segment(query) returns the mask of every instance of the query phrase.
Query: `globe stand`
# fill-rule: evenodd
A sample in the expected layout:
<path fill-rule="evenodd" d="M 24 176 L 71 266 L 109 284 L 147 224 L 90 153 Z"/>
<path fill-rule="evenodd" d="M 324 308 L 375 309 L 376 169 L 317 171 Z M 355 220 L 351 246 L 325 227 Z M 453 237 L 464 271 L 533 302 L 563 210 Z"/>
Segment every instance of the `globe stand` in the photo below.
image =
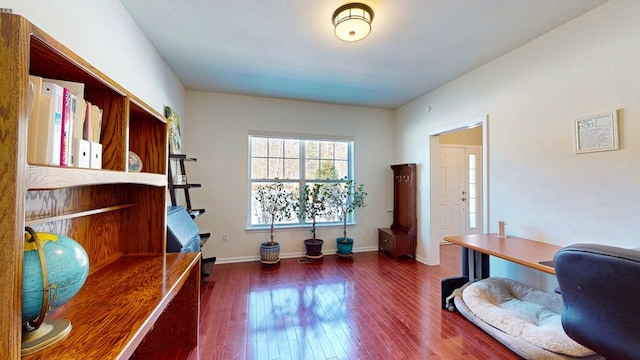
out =
<path fill-rule="evenodd" d="M 25 331 L 23 334 L 21 349 L 21 355 L 27 355 L 49 346 L 66 337 L 70 332 L 72 327 L 70 321 L 66 319 L 48 319 L 40 325 L 37 329 L 29 332 Z"/>
<path fill-rule="evenodd" d="M 43 243 L 38 237 L 36 232 L 31 227 L 24 228 L 31 236 L 25 239 L 25 244 L 33 242 L 38 253 L 39 260 L 42 278 L 42 301 L 39 315 L 34 319 L 23 319 L 23 326 L 21 350 L 21 355 L 27 355 L 47 347 L 65 338 L 70 332 L 72 328 L 70 320 L 64 319 L 58 319 L 54 318 L 45 320 L 46 313 L 50 308 L 52 302 L 58 297 L 58 288 L 53 284 L 48 284 L 48 275 Z"/>

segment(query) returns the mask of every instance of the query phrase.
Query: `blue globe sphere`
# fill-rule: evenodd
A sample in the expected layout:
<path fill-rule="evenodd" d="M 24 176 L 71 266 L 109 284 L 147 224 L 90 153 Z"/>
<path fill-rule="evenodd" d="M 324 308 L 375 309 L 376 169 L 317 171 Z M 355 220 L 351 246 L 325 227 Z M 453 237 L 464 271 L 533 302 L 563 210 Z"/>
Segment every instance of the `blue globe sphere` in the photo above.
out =
<path fill-rule="evenodd" d="M 86 280 L 89 270 L 89 260 L 86 252 L 82 246 L 72 239 L 62 235 L 47 233 L 36 233 L 42 245 L 46 266 L 48 284 L 50 289 L 49 301 L 50 311 L 60 307 L 73 297 L 80 289 Z M 36 319 L 40 314 L 44 294 L 41 264 L 35 241 L 30 241 L 31 236 L 28 232 L 25 236 L 23 273 L 22 312 L 22 322 Z"/>

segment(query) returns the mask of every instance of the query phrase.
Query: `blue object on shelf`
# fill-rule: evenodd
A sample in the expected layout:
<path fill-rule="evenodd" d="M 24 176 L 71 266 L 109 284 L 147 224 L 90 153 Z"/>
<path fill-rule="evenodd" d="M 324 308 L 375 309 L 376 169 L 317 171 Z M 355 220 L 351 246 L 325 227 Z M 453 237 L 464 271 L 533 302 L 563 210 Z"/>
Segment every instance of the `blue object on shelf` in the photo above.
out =
<path fill-rule="evenodd" d="M 200 252 L 200 242 L 199 229 L 197 225 L 187 212 L 185 208 L 181 206 L 167 206 L 167 252 Z"/>

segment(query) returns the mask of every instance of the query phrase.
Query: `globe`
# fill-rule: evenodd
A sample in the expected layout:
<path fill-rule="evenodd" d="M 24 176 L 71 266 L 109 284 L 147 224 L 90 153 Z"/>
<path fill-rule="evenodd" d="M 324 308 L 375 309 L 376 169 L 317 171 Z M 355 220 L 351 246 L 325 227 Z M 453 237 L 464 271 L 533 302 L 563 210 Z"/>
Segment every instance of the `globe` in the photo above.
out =
<path fill-rule="evenodd" d="M 89 260 L 86 252 L 82 246 L 72 239 L 63 235 L 41 232 L 35 233 L 31 228 L 27 228 L 24 244 L 22 307 L 23 335 L 23 354 L 33 352 L 50 345 L 67 335 L 71 331 L 71 326 L 68 320 L 58 319 L 51 324 L 43 323 L 44 314 L 63 305 L 73 297 L 81 288 L 87 279 L 89 268 Z M 43 276 L 43 267 L 46 272 L 46 280 Z"/>

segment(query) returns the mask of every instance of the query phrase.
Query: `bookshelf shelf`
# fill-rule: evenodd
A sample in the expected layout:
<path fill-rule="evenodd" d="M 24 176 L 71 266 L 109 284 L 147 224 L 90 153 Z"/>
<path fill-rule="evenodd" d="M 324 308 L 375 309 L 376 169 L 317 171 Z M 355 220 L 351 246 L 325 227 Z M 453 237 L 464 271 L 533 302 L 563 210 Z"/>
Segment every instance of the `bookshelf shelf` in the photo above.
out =
<path fill-rule="evenodd" d="M 63 214 L 63 215 L 48 217 L 36 218 L 30 219 L 25 221 L 25 226 L 33 226 L 39 224 L 76 218 L 88 216 L 95 215 L 117 210 L 129 208 L 134 206 L 134 204 L 123 204 L 119 205 L 106 207 L 84 211 Z"/>
<path fill-rule="evenodd" d="M 66 317 L 73 323 L 71 333 L 61 341 L 21 359 L 51 359 L 70 356 L 76 358 L 127 358 L 134 354 L 170 348 L 193 347 L 198 344 L 200 253 L 166 254 L 166 222 L 168 139 L 166 118 L 20 15 L 0 13 L 0 84 L 6 84 L 0 88 L 0 132 L 3 136 L 0 154 L 0 185 L 3 189 L 3 200 L 0 204 L 0 231 L 3 235 L 0 262 L 4 266 L 0 277 L 0 326 L 6 335 L 0 345 L 0 353 L 4 359 L 16 360 L 21 358 L 22 325 L 21 320 L 23 264 L 25 225 L 37 231 L 61 234 L 76 240 L 88 253 L 90 266 L 89 276 L 80 292 L 66 304 L 47 316 Z M 29 124 L 29 101 L 30 75 L 84 84 L 84 98 L 102 109 L 101 137 L 102 151 L 102 169 L 92 169 L 31 164 L 27 162 Z M 142 172 L 129 172 L 128 167 L 128 151 L 136 152 L 144 164 Z"/>
<path fill-rule="evenodd" d="M 27 188 L 31 190 L 37 190 L 62 188 L 76 186 L 123 183 L 142 184 L 161 187 L 167 185 L 167 178 L 161 174 L 145 173 L 133 173 L 121 171 L 86 169 L 67 167 L 45 166 L 35 166 L 31 165 L 29 167 L 29 175 Z"/>

